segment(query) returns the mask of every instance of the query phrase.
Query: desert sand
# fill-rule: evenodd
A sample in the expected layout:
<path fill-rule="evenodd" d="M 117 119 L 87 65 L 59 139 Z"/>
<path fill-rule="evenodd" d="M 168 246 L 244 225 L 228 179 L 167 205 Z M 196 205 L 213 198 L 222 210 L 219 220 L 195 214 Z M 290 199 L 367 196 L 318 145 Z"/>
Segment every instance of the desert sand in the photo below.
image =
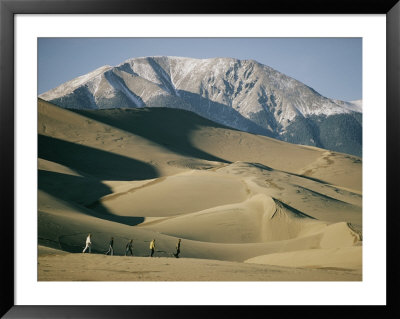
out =
<path fill-rule="evenodd" d="M 317 148 L 292 144 L 227 128 L 185 111 L 165 108 L 119 109 L 85 111 L 63 109 L 39 99 L 38 106 L 38 280 L 63 281 L 84 280 L 107 281 L 362 281 L 362 160 L 357 157 Z M 92 233 L 92 254 L 82 254 L 87 234 Z M 110 236 L 114 237 L 115 256 L 105 256 Z M 125 244 L 132 238 L 134 256 L 125 257 Z M 149 258 L 149 241 L 156 239 L 155 258 Z M 180 258 L 173 258 L 178 237 L 182 239 Z"/>

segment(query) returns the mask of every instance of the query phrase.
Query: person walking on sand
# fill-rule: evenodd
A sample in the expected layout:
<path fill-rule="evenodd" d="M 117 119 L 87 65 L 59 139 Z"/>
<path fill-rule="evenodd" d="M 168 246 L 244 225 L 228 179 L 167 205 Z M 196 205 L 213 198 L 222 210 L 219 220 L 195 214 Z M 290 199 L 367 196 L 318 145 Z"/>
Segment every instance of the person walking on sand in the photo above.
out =
<path fill-rule="evenodd" d="M 181 239 L 179 239 L 177 244 L 176 247 L 176 253 L 172 254 L 177 258 L 179 258 L 180 251 Z"/>
<path fill-rule="evenodd" d="M 82 253 L 85 253 L 87 249 L 89 249 L 89 253 L 91 253 L 91 244 L 92 246 L 91 239 L 91 233 L 89 233 L 86 239 L 86 244 L 85 248 L 84 248 Z"/>
<path fill-rule="evenodd" d="M 109 243 L 109 249 L 106 253 L 106 255 L 111 254 L 109 255 L 113 256 L 113 244 L 114 240 L 112 236 L 111 239 Z"/>
<path fill-rule="evenodd" d="M 133 240 L 131 239 L 126 245 L 125 257 L 126 255 L 127 257 L 127 255 L 129 251 L 132 256 L 133 256 L 132 246 Z"/>
<path fill-rule="evenodd" d="M 151 253 L 150 257 L 154 257 L 153 256 L 155 249 L 155 239 L 153 239 L 150 243 L 150 247 Z"/>

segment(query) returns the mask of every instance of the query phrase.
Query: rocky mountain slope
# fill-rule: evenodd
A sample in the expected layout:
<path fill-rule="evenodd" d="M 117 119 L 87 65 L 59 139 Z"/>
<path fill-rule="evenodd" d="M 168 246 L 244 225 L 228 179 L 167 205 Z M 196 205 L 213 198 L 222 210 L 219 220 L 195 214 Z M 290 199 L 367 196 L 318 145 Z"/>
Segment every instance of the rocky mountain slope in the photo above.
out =
<path fill-rule="evenodd" d="M 326 98 L 308 86 L 269 67 L 252 60 L 239 60 L 231 58 L 196 59 L 176 57 L 145 57 L 130 59 L 115 67 L 104 66 L 94 71 L 65 83 L 39 96 L 63 108 L 86 109 L 165 107 L 188 110 L 218 123 L 251 133 L 263 135 L 298 144 L 310 145 L 360 156 L 362 155 L 362 124 L 361 101 L 347 102 Z"/>

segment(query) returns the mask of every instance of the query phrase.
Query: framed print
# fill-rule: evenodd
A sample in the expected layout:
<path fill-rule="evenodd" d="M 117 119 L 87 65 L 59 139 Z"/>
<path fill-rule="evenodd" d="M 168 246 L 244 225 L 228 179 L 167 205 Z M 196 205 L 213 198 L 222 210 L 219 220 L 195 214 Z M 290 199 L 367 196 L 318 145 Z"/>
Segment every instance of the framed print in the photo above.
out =
<path fill-rule="evenodd" d="M 310 305 L 317 311 L 331 311 L 339 315 L 375 311 L 384 317 L 398 312 L 393 294 L 397 276 L 393 275 L 394 185 L 398 157 L 396 149 L 399 94 L 399 3 L 362 1 L 332 2 L 294 1 L 241 7 L 205 2 L 201 7 L 175 1 L 92 1 L 1 1 L 1 162 L 3 211 L 2 314 L 5 318 L 30 317 L 104 317 L 223 316 L 262 309 L 271 313 L 306 314 Z"/>

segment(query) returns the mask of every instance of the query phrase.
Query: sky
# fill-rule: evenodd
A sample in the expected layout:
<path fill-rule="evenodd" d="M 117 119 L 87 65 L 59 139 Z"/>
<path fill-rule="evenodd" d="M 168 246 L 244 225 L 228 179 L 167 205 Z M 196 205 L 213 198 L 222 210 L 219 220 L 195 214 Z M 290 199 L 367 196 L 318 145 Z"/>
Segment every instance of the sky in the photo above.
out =
<path fill-rule="evenodd" d="M 362 38 L 38 38 L 38 94 L 43 93 L 59 85 L 96 69 L 104 65 L 115 66 L 131 58 L 149 56 L 176 56 L 198 58 L 228 57 L 240 59 L 252 59 L 269 66 L 308 85 L 325 97 L 347 101 L 362 99 Z"/>

